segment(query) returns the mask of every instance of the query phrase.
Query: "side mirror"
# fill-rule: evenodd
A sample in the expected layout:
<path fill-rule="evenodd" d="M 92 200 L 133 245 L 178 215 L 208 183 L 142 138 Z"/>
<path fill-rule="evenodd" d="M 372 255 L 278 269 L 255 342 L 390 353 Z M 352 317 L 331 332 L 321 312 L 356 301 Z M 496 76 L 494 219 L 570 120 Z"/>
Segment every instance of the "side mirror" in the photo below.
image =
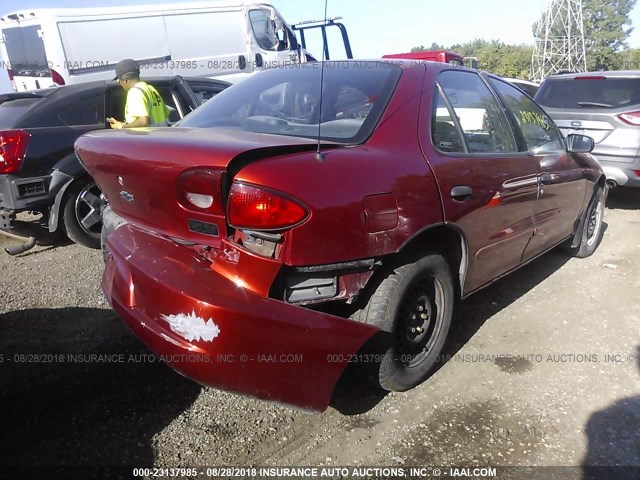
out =
<path fill-rule="evenodd" d="M 588 153 L 593 150 L 595 145 L 594 140 L 590 137 L 585 135 L 577 134 L 569 134 L 565 140 L 568 153 Z"/>

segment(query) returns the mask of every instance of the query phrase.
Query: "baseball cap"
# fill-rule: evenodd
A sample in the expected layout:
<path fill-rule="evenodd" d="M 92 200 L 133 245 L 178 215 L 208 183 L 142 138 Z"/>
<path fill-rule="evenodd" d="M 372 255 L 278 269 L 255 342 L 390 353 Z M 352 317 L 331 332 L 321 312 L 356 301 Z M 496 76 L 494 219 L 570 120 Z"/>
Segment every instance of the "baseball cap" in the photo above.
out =
<path fill-rule="evenodd" d="M 116 80 L 121 76 L 128 73 L 135 73 L 140 74 L 140 68 L 139 63 L 132 59 L 124 59 L 117 63 L 115 69 L 116 77 L 115 75 L 114 80 Z"/>

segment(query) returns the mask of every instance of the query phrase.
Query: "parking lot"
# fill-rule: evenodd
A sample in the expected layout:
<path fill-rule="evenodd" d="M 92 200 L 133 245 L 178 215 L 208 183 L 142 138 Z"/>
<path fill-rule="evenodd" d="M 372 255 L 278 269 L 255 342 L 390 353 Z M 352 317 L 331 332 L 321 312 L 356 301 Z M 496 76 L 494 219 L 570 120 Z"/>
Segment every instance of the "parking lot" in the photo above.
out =
<path fill-rule="evenodd" d="M 640 259 L 640 191 L 614 191 L 610 196 L 605 219 L 607 227 L 602 245 L 593 257 L 581 260 L 568 257 L 557 249 L 456 306 L 453 332 L 439 368 L 423 385 L 408 392 L 383 395 L 349 376 L 342 379 L 327 412 L 312 415 L 200 386 L 178 375 L 155 358 L 132 336 L 103 300 L 98 284 L 102 268 L 101 253 L 72 244 L 38 248 L 14 258 L 0 253 L 0 407 L 4 418 L 0 446 L 5 465 L 281 465 L 571 465 L 640 465 L 640 308 L 638 302 Z M 565 472 L 562 478 L 581 478 L 580 468 Z M 15 242 L 0 236 L 2 249 Z"/>

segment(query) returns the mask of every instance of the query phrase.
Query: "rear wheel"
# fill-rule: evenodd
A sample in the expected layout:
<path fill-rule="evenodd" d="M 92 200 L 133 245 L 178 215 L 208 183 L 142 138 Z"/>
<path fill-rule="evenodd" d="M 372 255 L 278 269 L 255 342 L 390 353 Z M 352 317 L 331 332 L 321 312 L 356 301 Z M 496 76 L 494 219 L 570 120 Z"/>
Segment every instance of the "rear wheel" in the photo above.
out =
<path fill-rule="evenodd" d="M 75 181 L 69 188 L 63 209 L 63 214 L 62 219 L 65 231 L 70 240 L 78 244 L 91 248 L 100 248 L 100 240 L 102 224 L 101 202 L 100 198 L 101 192 L 97 185 L 92 179 L 87 177 Z"/>
<path fill-rule="evenodd" d="M 575 248 L 571 251 L 576 257 L 583 258 L 590 256 L 595 252 L 601 242 L 604 232 L 603 223 L 607 192 L 602 187 L 598 185 L 585 214 L 585 219 L 582 231 L 579 233 L 580 237 L 580 244 Z"/>
<path fill-rule="evenodd" d="M 403 391 L 414 387 L 426 379 L 440 354 L 449 330 L 453 307 L 454 288 L 449 266 L 445 258 L 438 254 L 433 253 L 418 257 L 414 256 L 406 259 L 394 268 L 387 271 L 382 280 L 368 300 L 366 305 L 351 317 L 356 320 L 363 321 L 391 333 L 392 342 L 390 347 L 382 353 L 374 380 L 382 389 L 394 391 Z"/>

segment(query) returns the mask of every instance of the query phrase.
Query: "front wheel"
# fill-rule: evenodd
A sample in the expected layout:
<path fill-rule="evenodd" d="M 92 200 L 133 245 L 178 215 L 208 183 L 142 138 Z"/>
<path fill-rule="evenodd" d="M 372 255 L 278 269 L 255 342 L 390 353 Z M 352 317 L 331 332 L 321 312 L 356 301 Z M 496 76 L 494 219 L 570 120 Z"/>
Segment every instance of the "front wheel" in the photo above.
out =
<path fill-rule="evenodd" d="M 585 213 L 585 219 L 582 232 L 578 233 L 580 236 L 580 243 L 572 252 L 577 258 L 584 258 L 593 254 L 600 244 L 604 234 L 603 222 L 607 193 L 607 187 L 604 188 L 598 185 Z"/>
<path fill-rule="evenodd" d="M 84 178 L 75 181 L 69 188 L 63 209 L 63 214 L 62 219 L 65 231 L 69 239 L 76 243 L 87 247 L 96 249 L 100 248 L 100 240 L 102 224 L 101 202 L 100 197 L 102 193 L 92 178 Z"/>
<path fill-rule="evenodd" d="M 450 327 L 453 307 L 454 288 L 450 268 L 444 257 L 434 252 L 421 256 L 408 258 L 397 266 L 383 273 L 384 277 L 368 300 L 366 305 L 351 317 L 356 320 L 363 321 L 391 333 L 391 344 L 386 351 L 381 353 L 381 360 L 377 367 L 377 383 L 381 388 L 391 391 L 403 391 L 414 387 L 423 382 L 428 376 L 442 350 Z"/>

